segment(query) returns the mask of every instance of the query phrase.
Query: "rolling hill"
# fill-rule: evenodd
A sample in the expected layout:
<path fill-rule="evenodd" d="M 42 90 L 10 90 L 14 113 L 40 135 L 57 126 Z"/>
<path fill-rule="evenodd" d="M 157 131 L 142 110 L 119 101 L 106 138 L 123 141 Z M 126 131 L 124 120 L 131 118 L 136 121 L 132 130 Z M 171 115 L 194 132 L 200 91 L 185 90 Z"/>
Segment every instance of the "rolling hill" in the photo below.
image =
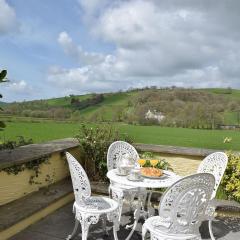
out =
<path fill-rule="evenodd" d="M 129 103 L 133 101 L 136 96 L 141 93 L 149 89 L 139 89 L 141 90 L 136 90 L 124 92 L 108 93 L 103 94 L 104 98 L 102 102 L 85 108 L 77 111 L 79 118 L 86 120 L 93 119 L 93 120 L 100 117 L 102 121 L 112 121 L 116 118 L 116 114 L 120 111 L 132 111 L 131 107 Z M 7 116 L 2 116 L 2 118 L 7 117 L 14 115 L 14 116 L 29 117 L 29 116 L 22 115 L 22 112 L 27 109 L 36 110 L 38 111 L 56 108 L 60 108 L 71 111 L 76 111 L 71 104 L 72 97 L 81 101 L 92 98 L 93 94 L 87 94 L 85 95 L 79 95 L 69 96 L 57 98 L 37 100 L 25 102 L 13 103 L 6 104 L 1 102 L 1 105 L 5 110 L 13 108 L 22 108 L 21 113 L 14 114 L 7 112 Z M 192 91 L 208 93 L 214 96 L 220 96 L 230 102 L 235 101 L 236 106 L 240 101 L 240 90 L 235 89 L 223 88 L 210 88 L 206 89 L 195 89 Z M 222 115 L 224 119 L 224 124 L 238 124 L 239 120 L 239 111 L 225 111 Z M 155 90 L 158 91 L 171 91 L 171 89 L 167 90 L 165 89 Z M 30 117 L 35 118 L 35 115 Z M 41 118 L 37 116 L 36 118 Z M 68 117 L 64 118 L 67 119 Z M 240 111 L 240 105 L 239 108 Z"/>

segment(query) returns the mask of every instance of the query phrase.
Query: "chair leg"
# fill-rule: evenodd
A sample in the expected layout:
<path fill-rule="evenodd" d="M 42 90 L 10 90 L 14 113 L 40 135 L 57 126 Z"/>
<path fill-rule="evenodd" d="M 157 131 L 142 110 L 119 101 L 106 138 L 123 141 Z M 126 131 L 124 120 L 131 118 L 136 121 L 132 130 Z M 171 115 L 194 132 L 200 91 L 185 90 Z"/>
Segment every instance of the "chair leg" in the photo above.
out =
<path fill-rule="evenodd" d="M 70 240 L 74 238 L 76 235 L 79 224 L 79 222 L 76 218 L 75 220 L 75 223 L 74 228 L 71 234 L 67 236 L 69 237 L 66 238 L 66 240 Z"/>
<path fill-rule="evenodd" d="M 118 209 L 112 212 L 107 213 L 107 217 L 108 221 L 113 223 L 113 228 L 114 240 L 118 240 L 117 232 L 119 229 L 119 220 L 118 222 L 119 216 L 119 211 Z"/>
<path fill-rule="evenodd" d="M 118 228 L 118 226 L 115 226 L 118 224 L 114 223 L 113 224 L 113 228 L 114 240 L 118 240 L 117 232 Z"/>
<path fill-rule="evenodd" d="M 143 223 L 142 230 L 142 240 L 145 240 L 146 232 L 147 234 L 147 229 Z"/>
<path fill-rule="evenodd" d="M 89 228 L 89 224 L 87 224 L 84 220 L 81 225 L 82 231 L 82 240 L 87 240 Z"/>
<path fill-rule="evenodd" d="M 99 220 L 100 215 L 98 214 L 89 214 L 87 213 L 83 214 L 79 212 L 77 212 L 76 215 L 77 218 L 81 224 L 82 234 L 82 240 L 87 240 L 89 228 L 89 226 L 93 224 L 97 224 Z"/>
<path fill-rule="evenodd" d="M 212 227 L 212 220 L 209 220 L 208 222 L 208 226 L 211 239 L 214 240 L 215 240 L 215 238 L 213 234 Z"/>

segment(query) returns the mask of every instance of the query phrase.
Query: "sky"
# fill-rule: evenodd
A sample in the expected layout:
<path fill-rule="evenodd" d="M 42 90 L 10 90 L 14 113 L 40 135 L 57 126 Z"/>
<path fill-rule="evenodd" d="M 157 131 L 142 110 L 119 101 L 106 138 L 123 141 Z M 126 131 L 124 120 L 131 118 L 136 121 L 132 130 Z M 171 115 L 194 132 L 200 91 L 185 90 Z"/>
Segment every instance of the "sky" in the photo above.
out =
<path fill-rule="evenodd" d="M 2 101 L 10 102 L 66 96 L 72 94 L 83 94 L 91 92 L 105 92 L 123 90 L 148 86 L 156 86 L 160 87 L 171 86 L 203 88 L 214 87 L 225 87 L 240 88 L 240 0 L 203 0 L 199 1 L 185 0 L 43 0 L 0 0 L 0 69 L 7 69 L 10 82 L 1 84 L 0 91 L 3 96 Z"/>

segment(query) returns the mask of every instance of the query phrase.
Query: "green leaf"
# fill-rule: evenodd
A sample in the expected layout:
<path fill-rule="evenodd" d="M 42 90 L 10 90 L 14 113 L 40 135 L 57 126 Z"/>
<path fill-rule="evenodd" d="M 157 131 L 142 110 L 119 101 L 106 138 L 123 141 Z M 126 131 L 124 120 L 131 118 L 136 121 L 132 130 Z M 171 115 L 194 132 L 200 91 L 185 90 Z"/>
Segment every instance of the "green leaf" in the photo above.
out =
<path fill-rule="evenodd" d="M 4 122 L 0 121 L 0 128 L 5 128 L 6 126 Z"/>
<path fill-rule="evenodd" d="M 4 80 L 5 77 L 6 79 L 7 71 L 8 70 L 2 70 L 0 73 L 0 81 Z"/>

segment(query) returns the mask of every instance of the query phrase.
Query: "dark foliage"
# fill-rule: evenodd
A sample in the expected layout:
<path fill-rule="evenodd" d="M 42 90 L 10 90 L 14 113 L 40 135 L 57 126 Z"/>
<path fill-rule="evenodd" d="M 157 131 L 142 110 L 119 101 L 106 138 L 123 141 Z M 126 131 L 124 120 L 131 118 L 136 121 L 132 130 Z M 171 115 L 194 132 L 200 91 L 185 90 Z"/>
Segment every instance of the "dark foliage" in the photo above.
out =
<path fill-rule="evenodd" d="M 100 103 L 104 100 L 104 98 L 103 94 L 97 94 L 92 97 L 84 100 L 80 100 L 76 98 L 72 98 L 71 101 L 71 105 L 76 109 L 81 110 L 90 106 L 93 106 Z"/>
<path fill-rule="evenodd" d="M 22 136 L 18 136 L 18 139 L 15 141 L 10 141 L 10 140 L 3 142 L 5 143 L 0 144 L 0 150 L 9 149 L 14 149 L 14 148 L 30 144 L 34 143 L 33 142 L 33 140 L 31 139 L 26 139 Z"/>
<path fill-rule="evenodd" d="M 108 148 L 112 142 L 119 140 L 128 141 L 126 142 L 132 143 L 132 139 L 127 135 L 120 134 L 117 130 L 112 127 L 108 126 L 100 126 L 93 128 L 87 126 L 83 124 L 80 129 L 79 134 L 77 137 L 83 152 L 84 152 L 83 159 L 86 171 L 91 180 L 105 180 L 107 171 L 107 154 Z"/>
<path fill-rule="evenodd" d="M 2 70 L 0 73 L 0 83 L 6 82 L 8 80 L 6 78 L 7 74 L 7 70 Z M 4 129 L 6 126 L 4 122 L 2 121 L 0 121 L 0 131 Z M 0 93 L 0 98 L 2 98 L 2 96 Z M 2 111 L 2 108 L 0 108 L 0 111 Z"/>

